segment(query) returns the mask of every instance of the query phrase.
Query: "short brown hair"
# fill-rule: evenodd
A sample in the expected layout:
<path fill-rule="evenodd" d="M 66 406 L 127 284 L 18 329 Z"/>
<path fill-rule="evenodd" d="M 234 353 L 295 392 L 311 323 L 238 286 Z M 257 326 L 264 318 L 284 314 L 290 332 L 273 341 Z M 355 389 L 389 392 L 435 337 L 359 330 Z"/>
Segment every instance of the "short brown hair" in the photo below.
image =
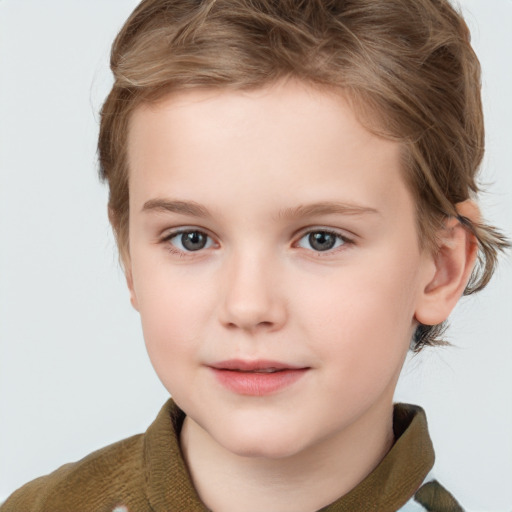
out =
<path fill-rule="evenodd" d="M 400 142 L 404 150 L 404 175 L 416 202 L 420 245 L 435 250 L 437 233 L 446 217 L 456 216 L 465 228 L 474 234 L 479 244 L 479 259 L 464 293 L 469 294 L 482 289 L 492 276 L 499 251 L 507 246 L 507 240 L 493 227 L 458 216 L 456 204 L 476 195 L 478 188 L 475 178 L 484 153 L 484 132 L 480 90 L 480 64 L 470 44 L 470 33 L 461 15 L 445 0 L 144 0 L 138 5 L 121 30 L 112 46 L 111 67 L 116 81 L 102 108 L 99 141 L 100 176 L 109 183 L 109 212 L 121 254 L 128 252 L 129 196 L 126 145 L 131 114 L 138 105 L 158 99 L 172 91 L 201 87 L 245 89 L 261 87 L 287 77 L 293 77 L 313 85 L 343 91 L 371 130 L 380 135 Z M 414 341 L 414 349 L 443 342 L 437 339 L 442 330 L 441 326 L 419 326 Z"/>

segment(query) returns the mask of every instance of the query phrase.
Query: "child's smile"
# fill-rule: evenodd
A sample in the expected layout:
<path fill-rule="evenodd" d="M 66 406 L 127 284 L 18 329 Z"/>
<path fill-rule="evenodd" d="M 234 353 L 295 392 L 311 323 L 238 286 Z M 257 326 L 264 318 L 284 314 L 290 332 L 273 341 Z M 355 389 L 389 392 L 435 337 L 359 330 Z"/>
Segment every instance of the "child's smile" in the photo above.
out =
<path fill-rule="evenodd" d="M 416 324 L 414 315 L 421 306 L 421 293 L 436 271 L 431 258 L 419 249 L 414 203 L 401 175 L 401 156 L 399 144 L 379 138 L 361 127 L 343 98 L 290 81 L 252 92 L 199 90 L 172 94 L 155 105 L 138 108 L 132 119 L 129 140 L 130 190 L 130 256 L 125 258 L 134 306 L 140 311 L 148 352 L 159 377 L 188 416 L 184 428 L 192 424 L 206 432 L 211 440 L 233 454 L 278 458 L 297 455 L 326 443 L 349 443 L 357 437 L 390 441 L 393 391 Z"/>
<path fill-rule="evenodd" d="M 219 382 L 229 389 L 236 393 L 251 396 L 261 396 L 273 394 L 294 383 L 304 376 L 311 369 L 306 366 L 299 366 L 279 361 L 257 360 L 248 360 L 232 359 L 232 360 L 216 362 L 208 366 L 212 371 Z"/>

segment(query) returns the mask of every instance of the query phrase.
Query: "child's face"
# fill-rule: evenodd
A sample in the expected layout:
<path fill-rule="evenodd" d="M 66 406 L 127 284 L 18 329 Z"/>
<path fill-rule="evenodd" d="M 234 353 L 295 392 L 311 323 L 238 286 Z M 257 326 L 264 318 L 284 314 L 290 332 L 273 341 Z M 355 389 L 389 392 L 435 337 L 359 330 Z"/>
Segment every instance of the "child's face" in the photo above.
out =
<path fill-rule="evenodd" d="M 148 352 L 159 377 L 182 409 L 215 440 L 233 453 L 273 457 L 291 455 L 366 422 L 390 416 L 393 391 L 415 326 L 415 313 L 433 269 L 432 258 L 419 250 L 413 200 L 400 174 L 400 145 L 377 137 L 362 128 L 343 98 L 316 91 L 293 81 L 250 92 L 190 91 L 171 95 L 155 106 L 138 108 L 133 117 L 129 139 L 130 189 L 130 253 L 126 263 L 133 304 L 140 312 Z"/>

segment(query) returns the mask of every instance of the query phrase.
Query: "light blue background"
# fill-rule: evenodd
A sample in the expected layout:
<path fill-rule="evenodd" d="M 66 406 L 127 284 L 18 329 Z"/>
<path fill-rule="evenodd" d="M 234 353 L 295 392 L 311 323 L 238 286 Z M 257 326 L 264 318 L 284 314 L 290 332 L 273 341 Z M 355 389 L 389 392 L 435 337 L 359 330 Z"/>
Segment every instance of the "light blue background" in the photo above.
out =
<path fill-rule="evenodd" d="M 0 0 L 0 501 L 25 482 L 104 445 L 145 430 L 168 395 L 155 376 L 145 351 L 138 316 L 131 308 L 106 215 L 106 189 L 97 182 L 95 151 L 98 123 L 97 113 L 109 87 L 108 56 L 111 41 L 137 1 L 132 0 Z M 493 282 L 480 295 L 462 301 L 454 313 L 449 338 L 457 348 L 429 350 L 406 364 L 396 398 L 425 406 L 437 455 L 436 475 L 469 510 L 508 512 L 512 511 L 512 271 L 510 258 L 502 264 Z M 487 125 L 487 152 L 482 179 L 490 185 L 482 203 L 486 218 L 512 234 L 512 8 L 511 0 L 466 0 L 462 3 L 483 68 L 485 110 Z"/>

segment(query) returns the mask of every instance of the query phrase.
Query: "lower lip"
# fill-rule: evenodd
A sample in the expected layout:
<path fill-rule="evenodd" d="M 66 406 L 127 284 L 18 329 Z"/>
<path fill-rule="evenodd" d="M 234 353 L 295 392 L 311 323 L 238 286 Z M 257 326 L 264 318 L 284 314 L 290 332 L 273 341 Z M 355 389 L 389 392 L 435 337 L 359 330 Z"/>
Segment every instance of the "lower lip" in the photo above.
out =
<path fill-rule="evenodd" d="M 270 373 L 248 372 L 211 368 L 220 383 L 230 390 L 238 394 L 253 396 L 263 396 L 275 393 L 291 385 L 299 380 L 307 372 L 308 368 L 292 369 L 288 369 Z"/>

